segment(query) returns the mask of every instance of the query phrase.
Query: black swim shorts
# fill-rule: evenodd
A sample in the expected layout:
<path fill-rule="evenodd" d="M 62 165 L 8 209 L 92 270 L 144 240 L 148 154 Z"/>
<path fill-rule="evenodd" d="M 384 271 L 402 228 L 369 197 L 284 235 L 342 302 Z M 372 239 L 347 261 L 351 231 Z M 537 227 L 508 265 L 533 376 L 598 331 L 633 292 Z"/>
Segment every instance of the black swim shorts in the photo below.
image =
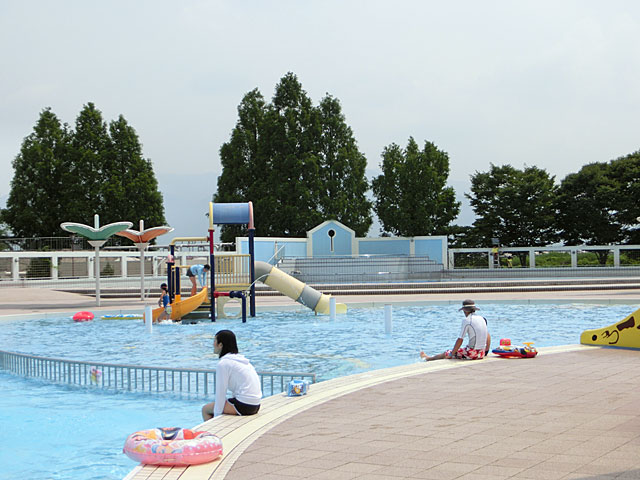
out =
<path fill-rule="evenodd" d="M 191 271 L 191 267 L 190 266 L 187 270 L 186 268 L 186 275 L 189 277 L 195 277 L 195 274 Z"/>
<path fill-rule="evenodd" d="M 248 404 L 241 402 L 235 398 L 230 398 L 226 400 L 233 405 L 239 415 L 245 416 L 257 414 L 260 408 L 260 405 L 254 405 Z"/>

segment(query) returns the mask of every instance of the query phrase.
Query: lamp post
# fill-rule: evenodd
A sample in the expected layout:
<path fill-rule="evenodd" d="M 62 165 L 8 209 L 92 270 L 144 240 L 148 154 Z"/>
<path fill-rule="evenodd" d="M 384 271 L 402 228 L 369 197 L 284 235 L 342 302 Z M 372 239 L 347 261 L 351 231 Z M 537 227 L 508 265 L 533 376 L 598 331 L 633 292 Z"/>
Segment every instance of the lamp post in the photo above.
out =
<path fill-rule="evenodd" d="M 70 222 L 65 222 L 60 225 L 62 229 L 73 234 L 77 234 L 87 239 L 90 244 L 95 248 L 95 263 L 96 295 L 96 306 L 100 306 L 100 266 L 99 249 L 111 236 L 120 231 L 130 228 L 133 224 L 130 222 L 119 222 L 113 223 L 100 227 L 99 220 L 99 214 L 94 214 L 94 227 L 82 224 Z"/>
<path fill-rule="evenodd" d="M 140 251 L 141 287 L 141 300 L 144 301 L 144 288 L 145 266 L 145 257 L 144 253 L 151 240 L 159 236 L 170 232 L 174 230 L 174 228 L 167 226 L 154 227 L 144 230 L 144 220 L 140 219 L 139 224 L 140 231 L 128 229 L 121 231 L 115 233 L 118 235 L 127 238 L 133 241 Z"/>

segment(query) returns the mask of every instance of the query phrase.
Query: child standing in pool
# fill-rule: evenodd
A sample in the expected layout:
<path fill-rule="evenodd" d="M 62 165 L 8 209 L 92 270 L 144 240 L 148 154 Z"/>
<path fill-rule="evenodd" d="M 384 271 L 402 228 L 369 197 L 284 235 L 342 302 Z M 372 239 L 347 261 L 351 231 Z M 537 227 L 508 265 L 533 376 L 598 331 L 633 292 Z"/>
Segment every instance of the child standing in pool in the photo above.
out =
<path fill-rule="evenodd" d="M 167 320 L 171 318 L 171 312 L 170 297 L 168 292 L 168 288 L 166 283 L 162 283 L 160 287 L 162 292 L 161 296 L 158 301 L 158 305 L 163 307 L 163 311 L 158 318 L 157 321 Z"/>

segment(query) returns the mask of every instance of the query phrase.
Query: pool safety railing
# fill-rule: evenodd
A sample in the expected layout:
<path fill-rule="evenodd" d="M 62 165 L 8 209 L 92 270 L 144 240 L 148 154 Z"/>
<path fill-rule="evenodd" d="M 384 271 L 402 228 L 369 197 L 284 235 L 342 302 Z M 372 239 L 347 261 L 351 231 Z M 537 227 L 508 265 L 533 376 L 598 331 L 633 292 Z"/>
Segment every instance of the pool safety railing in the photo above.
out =
<path fill-rule="evenodd" d="M 362 255 L 358 256 L 292 257 L 283 257 L 278 265 L 279 269 L 301 281 L 308 284 L 331 283 L 390 282 L 424 280 L 440 280 L 443 273 L 443 265 L 424 255 Z"/>
<path fill-rule="evenodd" d="M 38 378 L 57 383 L 116 391 L 149 393 L 154 394 L 174 394 L 199 397 L 209 397 L 215 394 L 215 377 L 216 373 L 214 369 L 181 368 L 173 368 L 89 362 L 37 356 L 5 351 L 0 351 L 0 369 L 8 371 L 21 376 Z M 312 383 L 316 383 L 316 375 L 311 373 L 269 372 L 258 372 L 264 397 L 275 395 L 286 391 L 288 382 L 295 379 L 308 380 Z"/>
<path fill-rule="evenodd" d="M 277 242 L 276 240 L 275 245 L 275 252 L 269 259 L 266 263 L 276 266 L 278 265 L 283 258 L 285 254 L 286 244 L 278 247 Z"/>
<path fill-rule="evenodd" d="M 250 255 L 244 254 L 216 254 L 215 259 L 215 282 L 216 290 L 220 289 L 226 291 L 230 289 L 239 289 L 248 287 L 251 283 L 250 276 Z"/>

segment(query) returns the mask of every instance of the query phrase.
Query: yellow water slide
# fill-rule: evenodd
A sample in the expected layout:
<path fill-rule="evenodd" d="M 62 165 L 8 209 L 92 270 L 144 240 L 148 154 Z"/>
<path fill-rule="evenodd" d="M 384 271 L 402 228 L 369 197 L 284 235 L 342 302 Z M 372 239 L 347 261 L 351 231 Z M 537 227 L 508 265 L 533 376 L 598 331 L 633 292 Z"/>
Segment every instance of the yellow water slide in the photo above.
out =
<path fill-rule="evenodd" d="M 271 287 L 296 301 L 320 314 L 330 314 L 330 301 L 331 295 L 327 295 L 320 292 L 273 266 L 263 261 L 255 261 L 255 275 L 256 279 Z M 336 313 L 346 313 L 347 308 L 345 304 L 340 303 L 336 303 Z"/>
<path fill-rule="evenodd" d="M 189 297 L 183 300 L 178 298 L 171 305 L 171 320 L 177 320 L 181 318 L 199 307 L 207 298 L 207 287 L 203 287 L 199 293 L 191 297 Z M 165 308 L 160 307 L 153 310 L 152 315 L 153 321 L 156 321 Z"/>
<path fill-rule="evenodd" d="M 581 334 L 580 340 L 580 344 L 610 346 L 632 348 L 640 348 L 640 308 L 631 314 L 615 324 L 600 329 L 586 330 Z"/>

